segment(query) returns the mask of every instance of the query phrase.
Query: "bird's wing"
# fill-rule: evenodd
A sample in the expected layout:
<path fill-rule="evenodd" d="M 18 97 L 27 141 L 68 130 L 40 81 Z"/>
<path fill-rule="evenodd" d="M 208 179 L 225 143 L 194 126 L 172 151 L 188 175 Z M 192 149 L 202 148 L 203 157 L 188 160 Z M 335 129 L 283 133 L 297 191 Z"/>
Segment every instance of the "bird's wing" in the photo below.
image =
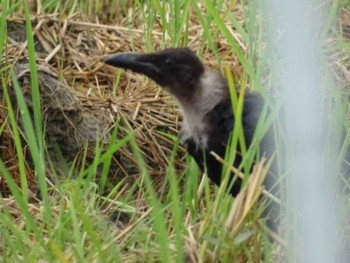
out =
<path fill-rule="evenodd" d="M 235 118 L 233 112 L 233 107 L 230 98 L 227 99 L 217 104 L 212 111 L 208 113 L 206 117 L 212 128 L 211 134 L 209 137 L 208 148 L 216 148 L 220 141 L 225 147 L 230 135 L 235 127 Z M 247 146 L 251 144 L 254 134 L 256 126 L 259 120 L 262 109 L 264 104 L 264 100 L 262 96 L 258 93 L 254 92 L 246 92 L 243 106 L 242 119 L 242 124 L 244 131 L 245 139 Z"/>

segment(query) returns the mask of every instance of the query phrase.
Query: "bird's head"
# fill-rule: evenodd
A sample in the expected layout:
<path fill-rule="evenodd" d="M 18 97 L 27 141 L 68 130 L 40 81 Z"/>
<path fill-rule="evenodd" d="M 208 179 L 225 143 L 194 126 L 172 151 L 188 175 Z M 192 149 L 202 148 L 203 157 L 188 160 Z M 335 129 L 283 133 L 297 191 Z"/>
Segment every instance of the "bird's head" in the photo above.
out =
<path fill-rule="evenodd" d="M 177 97 L 187 96 L 194 91 L 200 78 L 204 72 L 204 66 L 196 55 L 189 48 L 170 48 L 157 52 L 148 54 L 133 52 L 120 53 L 107 57 L 103 62 L 112 66 L 131 70 L 145 75 Z"/>

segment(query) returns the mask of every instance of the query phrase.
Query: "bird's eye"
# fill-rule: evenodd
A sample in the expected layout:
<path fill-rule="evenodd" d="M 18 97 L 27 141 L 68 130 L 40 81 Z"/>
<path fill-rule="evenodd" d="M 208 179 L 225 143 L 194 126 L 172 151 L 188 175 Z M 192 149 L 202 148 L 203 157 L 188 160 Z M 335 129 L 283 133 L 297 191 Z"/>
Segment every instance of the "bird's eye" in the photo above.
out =
<path fill-rule="evenodd" d="M 166 66 L 170 66 L 174 65 L 174 61 L 172 59 L 168 58 L 166 58 L 164 62 Z"/>

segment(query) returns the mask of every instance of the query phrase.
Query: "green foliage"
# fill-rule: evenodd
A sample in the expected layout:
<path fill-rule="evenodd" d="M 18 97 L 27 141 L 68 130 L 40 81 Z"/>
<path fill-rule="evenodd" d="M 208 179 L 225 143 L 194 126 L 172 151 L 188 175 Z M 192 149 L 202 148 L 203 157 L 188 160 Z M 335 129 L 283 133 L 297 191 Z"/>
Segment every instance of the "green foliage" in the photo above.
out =
<path fill-rule="evenodd" d="M 211 262 L 256 262 L 264 256 L 265 262 L 270 262 L 272 248 L 263 230 L 255 225 L 260 211 L 253 209 L 239 233 L 234 233 L 226 229 L 226 221 L 231 211 L 233 199 L 224 192 L 223 188 L 212 191 L 211 184 L 206 177 L 199 177 L 198 167 L 192 158 L 186 157 L 186 171 L 180 175 L 176 173 L 174 162 L 179 141 L 165 133 L 176 144 L 169 159 L 169 164 L 163 185 L 156 190 L 130 125 L 123 119 L 120 124 L 130 128 L 126 138 L 116 141 L 119 124 L 115 126 L 107 150 L 96 143 L 94 160 L 88 165 L 84 157 L 80 167 L 68 167 L 66 176 L 57 180 L 57 184 L 49 186 L 46 179 L 47 174 L 56 174 L 55 168 L 47 164 L 46 148 L 43 131 L 44 125 L 42 118 L 40 94 L 30 13 L 49 14 L 59 12 L 63 18 L 78 13 L 83 16 L 95 17 L 105 13 L 111 23 L 119 18 L 113 11 L 118 9 L 121 16 L 131 12 L 132 18 L 140 15 L 144 30 L 145 50 L 151 52 L 154 48 L 152 33 L 157 22 L 161 25 L 163 46 L 186 46 L 190 41 L 191 15 L 199 20 L 203 31 L 200 50 L 196 50 L 200 55 L 209 50 L 221 64 L 220 54 L 215 40 L 220 37 L 225 39 L 245 71 L 241 80 L 234 80 L 229 70 L 225 71 L 231 90 L 235 89 L 234 82 L 241 84 L 241 95 L 231 92 L 237 125 L 233 133 L 231 151 L 227 153 L 226 161 L 232 164 L 237 144 L 243 145 L 245 157 L 243 171 L 249 171 L 258 150 L 256 146 L 246 150 L 241 121 L 244 91 L 247 84 L 256 89 L 266 93 L 261 87 L 268 60 L 264 55 L 262 44 L 263 34 L 262 24 L 256 19 L 257 4 L 248 0 L 247 24 L 243 26 L 232 13 L 233 4 L 225 1 L 193 1 L 189 0 L 173 1 L 148 0 L 130 1 L 125 0 L 101 1 L 76 0 L 72 1 L 41 0 L 36 8 L 26 6 L 22 0 L 2 1 L 2 15 L 0 19 L 0 60 L 6 61 L 7 38 L 6 31 L 6 17 L 19 12 L 26 18 L 28 55 L 30 68 L 34 120 L 32 119 L 15 75 L 1 72 L 1 84 L 8 116 L 0 127 L 0 138 L 8 122 L 14 139 L 21 185 L 17 185 L 5 160 L 0 160 L 0 173 L 8 186 L 15 205 L 20 214 L 14 214 L 10 206 L 5 206 L 5 198 L 0 197 L 0 249 L 2 262 L 72 262 L 133 262 L 137 261 L 152 262 L 186 262 L 194 259 Z M 131 147 L 141 175 L 129 189 L 123 190 L 123 181 L 116 185 L 106 194 L 109 170 L 114 155 L 127 142 Z M 40 202 L 31 203 L 26 172 L 26 163 L 20 131 L 17 125 L 18 117 L 23 125 L 24 133 L 40 190 Z M 260 140 L 270 124 L 275 120 L 280 105 L 274 105 L 266 122 L 259 123 L 256 136 Z M 247 56 L 229 29 L 228 23 L 236 29 L 245 45 L 251 50 Z M 123 212 L 128 216 L 128 223 L 125 229 L 111 219 L 114 211 L 118 214 L 118 220 Z M 9 87 L 14 89 L 19 110 L 19 118 L 9 98 Z M 327 26 L 332 26 L 339 3 L 334 1 Z M 341 101 L 334 110 L 340 117 L 344 112 L 344 105 Z M 118 70 L 113 95 L 117 94 L 117 88 L 122 72 Z M 349 44 L 343 44 L 343 50 L 349 50 Z M 228 179 L 229 166 L 224 173 Z M 7 87 L 10 79 L 14 86 Z M 344 144 L 342 154 L 344 156 L 346 147 Z M 336 100 L 342 100 L 338 93 Z"/>

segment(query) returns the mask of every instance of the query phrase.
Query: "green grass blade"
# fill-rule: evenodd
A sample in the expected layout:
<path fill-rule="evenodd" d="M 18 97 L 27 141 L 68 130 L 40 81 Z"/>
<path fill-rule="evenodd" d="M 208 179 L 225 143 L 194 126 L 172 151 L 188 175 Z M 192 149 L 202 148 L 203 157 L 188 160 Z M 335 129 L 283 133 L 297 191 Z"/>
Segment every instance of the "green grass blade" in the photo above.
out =
<path fill-rule="evenodd" d="M 46 211 L 46 216 L 47 222 L 51 222 L 51 210 L 50 206 L 47 186 L 46 182 L 45 165 L 43 154 L 40 150 L 37 142 L 35 132 L 32 123 L 31 117 L 23 95 L 22 91 L 16 78 L 13 74 L 12 76 L 12 80 L 20 113 L 21 118 L 23 122 L 24 129 L 32 158 L 34 163 L 34 166 L 36 171 L 36 175 L 38 179 L 40 190 L 43 200 Z"/>
<path fill-rule="evenodd" d="M 236 55 L 238 59 L 241 63 L 245 71 L 252 79 L 252 81 L 256 81 L 255 73 L 253 68 L 245 57 L 240 48 L 239 45 L 235 39 L 231 34 L 220 15 L 218 10 L 217 9 L 210 0 L 204 0 L 203 2 L 207 10 L 212 17 L 215 22 L 217 27 L 231 46 Z"/>
<path fill-rule="evenodd" d="M 7 22 L 6 17 L 7 19 L 8 9 L 8 1 L 4 0 L 2 0 L 2 14 L 0 20 L 0 39 L 2 39 L 2 41 L 0 41 L 0 61 L 2 61 L 3 51 L 4 53 L 4 47 L 7 46 L 7 40 L 6 42 L 7 37 L 6 34 Z"/>
<path fill-rule="evenodd" d="M 14 140 L 16 151 L 18 158 L 18 167 L 20 175 L 21 189 L 21 191 L 23 196 L 23 200 L 27 205 L 28 203 L 28 186 L 25 165 L 25 159 L 23 153 L 23 149 L 21 139 L 17 125 L 17 124 L 14 111 L 11 103 L 6 84 L 4 79 L 2 79 L 2 85 L 5 99 L 8 110 L 9 117 L 12 129 Z"/>

